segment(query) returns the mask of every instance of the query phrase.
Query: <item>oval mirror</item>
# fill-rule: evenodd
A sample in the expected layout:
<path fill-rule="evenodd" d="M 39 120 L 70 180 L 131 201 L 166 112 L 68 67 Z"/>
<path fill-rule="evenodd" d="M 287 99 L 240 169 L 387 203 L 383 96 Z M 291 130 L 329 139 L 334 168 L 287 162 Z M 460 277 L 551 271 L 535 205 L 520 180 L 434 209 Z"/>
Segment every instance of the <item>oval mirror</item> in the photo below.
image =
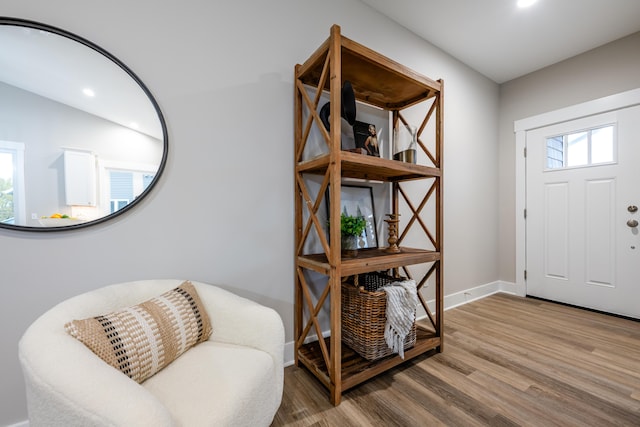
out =
<path fill-rule="evenodd" d="M 0 227 L 28 231 L 48 231 L 74 229 L 100 223 L 123 213 L 135 206 L 153 187 L 164 169 L 168 146 L 166 125 L 157 103 L 147 88 L 129 68 L 108 52 L 85 39 L 60 29 L 31 21 L 0 17 Z"/>

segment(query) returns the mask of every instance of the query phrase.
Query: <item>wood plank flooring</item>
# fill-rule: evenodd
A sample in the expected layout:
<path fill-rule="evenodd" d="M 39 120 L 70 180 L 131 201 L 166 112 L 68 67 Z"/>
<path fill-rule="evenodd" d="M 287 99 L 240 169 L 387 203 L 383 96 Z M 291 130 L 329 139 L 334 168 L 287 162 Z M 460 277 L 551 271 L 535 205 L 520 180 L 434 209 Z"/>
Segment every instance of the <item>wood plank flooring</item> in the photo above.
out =
<path fill-rule="evenodd" d="M 445 312 L 445 344 L 443 353 L 419 357 L 346 392 L 340 405 L 334 408 L 329 402 L 327 391 L 305 368 L 286 367 L 283 401 L 272 426 L 484 426 L 640 426 L 640 322 L 634 321 L 534 299 L 497 294 Z"/>

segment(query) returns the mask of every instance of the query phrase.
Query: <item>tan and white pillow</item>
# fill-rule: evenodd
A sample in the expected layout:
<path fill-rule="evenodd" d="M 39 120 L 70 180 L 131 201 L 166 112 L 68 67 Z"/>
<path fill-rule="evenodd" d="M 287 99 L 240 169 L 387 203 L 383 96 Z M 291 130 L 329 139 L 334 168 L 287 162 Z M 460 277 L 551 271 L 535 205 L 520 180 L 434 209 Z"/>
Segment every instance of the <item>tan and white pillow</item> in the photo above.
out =
<path fill-rule="evenodd" d="M 65 324 L 66 331 L 84 344 L 107 363 L 139 383 L 150 377 L 162 369 L 191 347 L 208 339 L 212 331 L 210 320 L 192 283 L 185 281 L 178 287 L 142 303 L 111 313 L 82 320 L 74 320 Z"/>

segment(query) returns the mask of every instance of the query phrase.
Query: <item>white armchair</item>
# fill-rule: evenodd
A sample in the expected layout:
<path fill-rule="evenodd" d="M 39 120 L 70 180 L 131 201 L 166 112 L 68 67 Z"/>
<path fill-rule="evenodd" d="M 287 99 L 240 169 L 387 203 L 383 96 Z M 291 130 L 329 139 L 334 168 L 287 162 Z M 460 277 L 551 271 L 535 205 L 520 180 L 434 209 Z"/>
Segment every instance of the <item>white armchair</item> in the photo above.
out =
<path fill-rule="evenodd" d="M 182 280 L 146 280 L 112 285 L 77 296 L 61 303 L 44 314 L 27 329 L 19 344 L 19 355 L 25 378 L 30 426 L 83 426 L 157 426 L 269 426 L 281 402 L 283 386 L 283 363 L 284 329 L 280 316 L 273 310 L 214 286 L 192 281 L 210 318 L 213 331 L 209 339 L 188 350 L 164 369 L 140 384 L 110 366 L 65 331 L 64 324 L 69 321 L 104 314 L 137 304 L 180 285 Z"/>

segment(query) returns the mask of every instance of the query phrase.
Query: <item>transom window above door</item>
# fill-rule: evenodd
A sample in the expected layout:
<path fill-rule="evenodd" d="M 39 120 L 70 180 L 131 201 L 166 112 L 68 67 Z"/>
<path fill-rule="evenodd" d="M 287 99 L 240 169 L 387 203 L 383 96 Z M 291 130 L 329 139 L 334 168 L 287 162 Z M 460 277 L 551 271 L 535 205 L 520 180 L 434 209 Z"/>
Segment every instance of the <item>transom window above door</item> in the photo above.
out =
<path fill-rule="evenodd" d="M 615 141 L 615 125 L 607 125 L 599 127 L 558 135 L 546 138 L 546 159 L 545 170 L 553 170 L 604 164 L 615 162 L 616 158 Z"/>

